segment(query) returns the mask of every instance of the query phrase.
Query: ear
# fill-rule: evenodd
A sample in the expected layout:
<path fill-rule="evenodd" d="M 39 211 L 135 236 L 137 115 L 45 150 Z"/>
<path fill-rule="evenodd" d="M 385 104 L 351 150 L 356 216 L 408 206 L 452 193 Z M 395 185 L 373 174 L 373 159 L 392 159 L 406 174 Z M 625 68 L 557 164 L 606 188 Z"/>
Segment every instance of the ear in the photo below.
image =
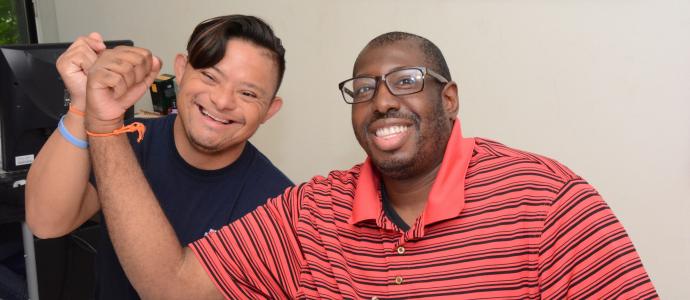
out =
<path fill-rule="evenodd" d="M 179 87 L 179 85 L 181 80 L 184 75 L 186 67 L 188 62 L 187 57 L 187 55 L 181 53 L 176 55 L 175 59 L 174 68 L 175 76 L 175 80 Z"/>
<path fill-rule="evenodd" d="M 447 117 L 451 120 L 457 118 L 459 107 L 459 102 L 458 87 L 456 82 L 452 81 L 447 83 L 443 90 L 441 95 L 443 104 L 444 111 L 446 112 Z"/>
<path fill-rule="evenodd" d="M 270 119 L 281 109 L 283 102 L 283 101 L 281 97 L 275 97 L 271 102 L 269 106 L 268 110 L 266 114 L 261 121 L 262 125 L 263 124 Z"/>

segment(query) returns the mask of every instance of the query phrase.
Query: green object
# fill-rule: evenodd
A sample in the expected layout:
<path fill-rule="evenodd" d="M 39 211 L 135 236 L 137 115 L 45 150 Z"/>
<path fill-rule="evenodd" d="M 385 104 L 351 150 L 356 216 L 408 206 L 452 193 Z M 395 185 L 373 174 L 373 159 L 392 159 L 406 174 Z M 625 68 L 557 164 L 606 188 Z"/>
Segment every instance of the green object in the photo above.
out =
<path fill-rule="evenodd" d="M 150 88 L 152 104 L 154 111 L 164 115 L 177 112 L 176 99 L 176 89 L 175 76 L 168 74 L 160 74 L 154 81 Z"/>
<path fill-rule="evenodd" d="M 0 45 L 15 44 L 21 42 L 20 34 L 17 19 L 17 13 L 14 1 L 6 0 L 0 0 Z"/>

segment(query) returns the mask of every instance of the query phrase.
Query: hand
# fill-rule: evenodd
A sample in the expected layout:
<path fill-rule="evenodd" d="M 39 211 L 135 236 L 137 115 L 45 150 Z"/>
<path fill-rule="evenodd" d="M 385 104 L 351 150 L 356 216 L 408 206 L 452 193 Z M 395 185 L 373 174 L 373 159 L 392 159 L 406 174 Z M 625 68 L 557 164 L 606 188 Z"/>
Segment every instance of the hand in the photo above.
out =
<path fill-rule="evenodd" d="M 84 111 L 86 103 L 86 93 L 87 71 L 93 64 L 96 60 L 98 56 L 106 47 L 100 34 L 94 32 L 86 36 L 82 36 L 76 39 L 62 55 L 57 59 L 56 66 L 58 71 L 64 83 L 70 94 L 71 100 L 71 105 L 79 110 Z"/>
<path fill-rule="evenodd" d="M 135 104 L 144 94 L 153 82 L 161 68 L 161 62 L 157 57 L 153 56 L 149 50 L 135 47 L 121 46 L 114 49 L 104 51 L 89 70 L 86 89 L 86 126 L 88 131 L 100 133 L 110 132 L 123 126 L 123 115 L 127 108 Z"/>

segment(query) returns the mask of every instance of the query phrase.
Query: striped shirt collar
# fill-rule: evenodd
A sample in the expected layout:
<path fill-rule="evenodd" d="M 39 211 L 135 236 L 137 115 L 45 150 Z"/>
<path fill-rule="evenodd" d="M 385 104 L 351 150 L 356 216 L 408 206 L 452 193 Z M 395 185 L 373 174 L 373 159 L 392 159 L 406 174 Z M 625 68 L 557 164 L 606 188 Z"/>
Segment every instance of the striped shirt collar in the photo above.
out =
<path fill-rule="evenodd" d="M 427 225 L 458 216 L 464 206 L 464 182 L 468 166 L 475 143 L 473 138 L 463 138 L 461 132 L 460 121 L 456 119 L 444 155 L 440 170 L 432 187 L 426 207 L 423 213 L 423 224 Z M 377 220 L 383 213 L 383 209 L 380 196 L 379 185 L 380 179 L 372 163 L 368 157 L 362 165 L 355 193 L 350 224 L 356 224 L 366 220 Z"/>

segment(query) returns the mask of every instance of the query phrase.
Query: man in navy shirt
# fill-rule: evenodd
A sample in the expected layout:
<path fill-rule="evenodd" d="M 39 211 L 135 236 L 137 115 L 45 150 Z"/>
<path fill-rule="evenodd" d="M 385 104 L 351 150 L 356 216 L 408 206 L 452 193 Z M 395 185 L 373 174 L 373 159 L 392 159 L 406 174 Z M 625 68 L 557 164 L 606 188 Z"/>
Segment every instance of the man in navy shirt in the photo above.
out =
<path fill-rule="evenodd" d="M 177 54 L 173 67 L 180 89 L 177 97 L 179 114 L 157 119 L 137 120 L 147 128 L 142 140 L 137 142 L 137 136 L 132 136 L 130 142 L 146 177 L 181 243 L 186 244 L 246 214 L 293 183 L 248 141 L 260 125 L 280 110 L 283 100 L 276 95 L 285 70 L 284 49 L 280 40 L 265 22 L 253 16 L 231 15 L 209 19 L 199 24 L 190 37 L 186 54 Z M 146 75 L 134 72 L 137 54 L 152 55 L 146 49 L 123 47 L 107 51 L 100 35 L 93 33 L 88 36 L 78 38 L 58 60 L 57 67 L 70 93 L 72 101 L 70 112 L 61 119 L 59 127 L 44 146 L 29 171 L 26 189 L 26 221 L 36 236 L 43 238 L 62 236 L 72 231 L 99 211 L 98 194 L 93 182 L 89 182 L 90 166 L 84 124 L 86 73 L 99 56 L 116 55 L 118 63 L 110 67 L 127 75 L 112 76 L 113 81 L 136 81 Z M 137 294 L 127 279 L 116 256 L 104 225 L 97 255 L 97 299 L 138 299 Z M 141 85 L 138 92 L 142 92 L 149 87 Z"/>

